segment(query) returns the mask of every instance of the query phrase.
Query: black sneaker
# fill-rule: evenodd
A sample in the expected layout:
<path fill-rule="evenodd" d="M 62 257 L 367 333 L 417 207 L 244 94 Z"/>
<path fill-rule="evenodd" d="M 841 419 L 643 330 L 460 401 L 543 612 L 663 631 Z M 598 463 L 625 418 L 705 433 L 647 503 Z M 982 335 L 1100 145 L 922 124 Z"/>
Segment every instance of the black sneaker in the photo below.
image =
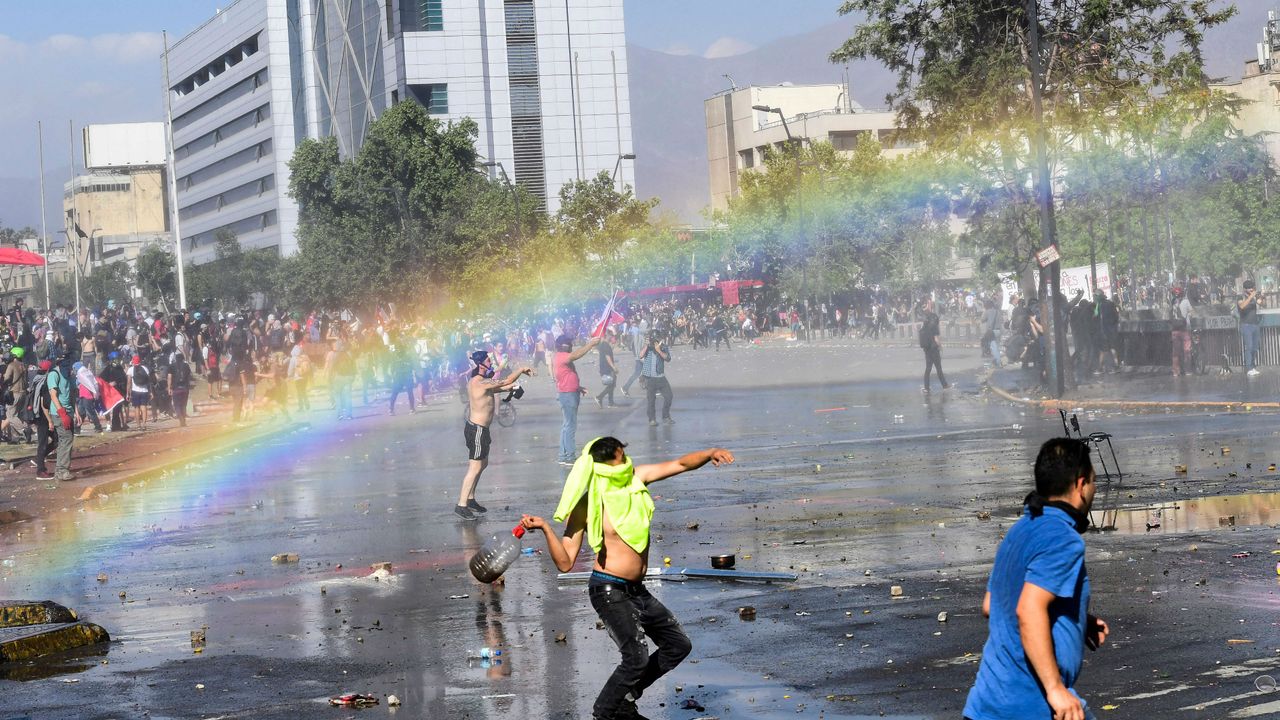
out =
<path fill-rule="evenodd" d="M 617 709 L 614 715 L 615 720 L 648 720 L 648 718 L 639 713 L 636 702 L 624 699 Z"/>
<path fill-rule="evenodd" d="M 456 515 L 465 520 L 474 520 L 478 519 L 477 516 L 469 507 L 460 505 L 455 507 L 454 511 Z"/>
<path fill-rule="evenodd" d="M 473 498 L 468 501 L 466 507 L 474 513 L 480 513 L 482 514 L 487 512 L 487 508 L 481 505 Z"/>
<path fill-rule="evenodd" d="M 54 479 L 54 475 L 47 471 L 37 471 L 36 478 L 40 480 L 50 480 Z"/>

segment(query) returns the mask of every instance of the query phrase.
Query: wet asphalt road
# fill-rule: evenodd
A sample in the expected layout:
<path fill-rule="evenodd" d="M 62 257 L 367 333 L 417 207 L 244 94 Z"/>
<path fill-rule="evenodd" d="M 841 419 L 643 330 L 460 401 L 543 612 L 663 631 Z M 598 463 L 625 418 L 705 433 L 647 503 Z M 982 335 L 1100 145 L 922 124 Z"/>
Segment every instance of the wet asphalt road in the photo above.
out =
<path fill-rule="evenodd" d="M 452 396 L 396 419 L 373 407 L 354 423 L 333 423 L 315 413 L 312 429 L 44 519 L 0 530 L 0 595 L 61 601 L 113 633 L 105 653 L 10 669 L 0 684 L 0 718 L 370 717 L 393 712 L 385 706 L 359 711 L 326 707 L 327 698 L 347 691 L 400 696 L 400 718 L 583 718 L 617 654 L 588 605 L 583 584 L 559 583 L 546 556 L 521 558 L 498 590 L 478 585 L 464 564 L 485 537 L 509 528 L 523 511 L 551 514 L 564 473 L 553 463 L 560 421 L 547 377 L 532 379 L 515 428 L 495 430 L 494 457 L 479 494 L 491 511 L 478 525 L 455 522 L 450 511 L 464 467 L 460 409 Z M 740 462 L 657 484 L 653 559 L 669 556 L 675 565 L 706 566 L 711 553 L 737 552 L 739 569 L 795 571 L 798 583 L 769 585 L 699 581 L 655 583 L 653 590 L 682 620 L 696 647 L 691 659 L 647 693 L 640 707 L 650 718 L 865 717 L 958 717 L 986 635 L 978 607 L 994 550 L 1029 488 L 1031 459 L 1040 442 L 1062 430 L 1060 420 L 978 395 L 976 349 L 947 350 L 955 390 L 920 395 L 918 349 L 830 343 L 811 348 L 772 346 L 725 354 L 680 352 L 669 372 L 677 394 L 674 427 L 648 428 L 641 403 L 606 411 L 584 403 L 577 439 L 617 433 L 639 461 L 659 460 L 713 444 L 733 448 Z M 1112 622 L 1112 643 L 1089 657 L 1079 689 L 1100 717 L 1263 717 L 1280 712 L 1280 694 L 1254 690 L 1259 674 L 1280 674 L 1278 555 L 1277 475 L 1267 466 L 1280 459 L 1276 415 L 1080 414 L 1084 429 L 1111 431 L 1126 478 L 1097 504 L 1131 509 L 1105 518 L 1120 531 L 1088 535 L 1095 613 Z M 488 668 L 467 659 L 481 645 L 506 648 L 505 662 Z M 380 560 L 395 564 L 389 581 L 364 578 Z M 208 648 L 194 654 L 189 633 L 206 626 Z M 272 565 L 272 554 L 298 552 L 298 565 Z M 738 620 L 743 604 L 758 608 L 754 623 Z M 1225 515 L 1236 515 L 1236 527 L 1217 527 Z M 691 697 L 706 711 L 679 709 Z"/>

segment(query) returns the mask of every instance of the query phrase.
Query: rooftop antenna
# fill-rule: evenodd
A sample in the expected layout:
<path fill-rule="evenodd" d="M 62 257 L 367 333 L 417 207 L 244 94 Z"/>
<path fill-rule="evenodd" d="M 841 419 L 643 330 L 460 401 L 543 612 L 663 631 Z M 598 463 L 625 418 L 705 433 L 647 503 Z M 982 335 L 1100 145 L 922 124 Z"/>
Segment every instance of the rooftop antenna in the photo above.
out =
<path fill-rule="evenodd" d="M 730 82 L 732 90 L 736 91 L 738 88 L 735 81 L 730 75 L 726 73 L 721 76 L 725 78 Z"/>

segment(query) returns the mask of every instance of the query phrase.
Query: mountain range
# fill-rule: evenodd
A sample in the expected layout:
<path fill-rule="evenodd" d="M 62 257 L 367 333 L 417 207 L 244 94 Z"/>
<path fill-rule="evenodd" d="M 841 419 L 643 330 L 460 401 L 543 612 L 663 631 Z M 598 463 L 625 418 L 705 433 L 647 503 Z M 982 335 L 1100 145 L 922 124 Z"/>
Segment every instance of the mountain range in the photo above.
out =
<path fill-rule="evenodd" d="M 659 210 L 672 213 L 682 222 L 701 227 L 706 221 L 701 212 L 710 203 L 704 100 L 731 87 L 727 74 L 737 85 L 822 84 L 841 82 L 842 68 L 828 61 L 828 55 L 850 37 L 858 19 L 847 17 L 806 34 L 784 38 L 744 54 L 712 59 L 687 55 L 673 55 L 633 45 L 628 46 L 633 142 L 636 152 L 636 189 L 640 198 L 660 197 Z M 1239 78 L 1246 58 L 1255 57 L 1268 0 L 1239 0 L 1240 13 L 1208 33 L 1202 43 L 1206 72 L 1213 79 Z M 876 60 L 863 60 L 849 65 L 850 96 L 865 108 L 884 108 L 886 94 L 896 86 L 896 78 Z"/>

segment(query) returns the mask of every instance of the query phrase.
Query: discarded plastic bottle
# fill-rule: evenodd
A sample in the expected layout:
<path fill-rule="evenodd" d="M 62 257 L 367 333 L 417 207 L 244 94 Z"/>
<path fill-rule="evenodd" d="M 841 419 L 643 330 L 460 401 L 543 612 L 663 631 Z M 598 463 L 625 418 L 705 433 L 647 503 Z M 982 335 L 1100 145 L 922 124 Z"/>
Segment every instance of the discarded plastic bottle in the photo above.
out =
<path fill-rule="evenodd" d="M 499 649 L 487 647 L 483 647 L 479 649 L 470 651 L 468 657 L 469 660 L 488 660 L 498 658 L 503 655 L 503 651 Z"/>
<path fill-rule="evenodd" d="M 469 561 L 469 568 L 474 577 L 482 583 L 491 583 L 500 577 L 521 554 L 521 539 L 525 533 L 525 528 L 521 525 L 517 525 L 508 533 L 500 533 L 492 537 Z"/>

